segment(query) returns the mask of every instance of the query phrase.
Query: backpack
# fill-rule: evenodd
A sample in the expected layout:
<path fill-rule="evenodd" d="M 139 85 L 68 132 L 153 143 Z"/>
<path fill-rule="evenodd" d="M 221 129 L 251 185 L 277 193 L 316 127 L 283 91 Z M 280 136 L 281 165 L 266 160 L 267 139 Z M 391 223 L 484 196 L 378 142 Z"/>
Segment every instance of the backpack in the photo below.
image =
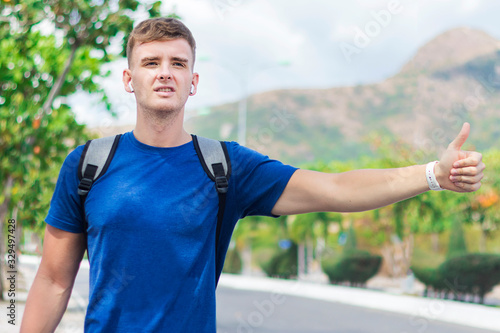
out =
<path fill-rule="evenodd" d="M 215 189 L 218 193 L 219 203 L 217 219 L 215 246 L 216 262 L 216 287 L 219 279 L 218 272 L 222 270 L 223 263 L 219 259 L 219 242 L 228 188 L 228 183 L 231 172 L 231 164 L 225 143 L 224 142 L 192 135 L 193 143 L 198 157 L 203 168 L 207 175 L 215 184 Z M 85 236 L 87 232 L 88 223 L 85 217 L 85 200 L 94 182 L 106 172 L 113 158 L 119 143 L 121 133 L 119 135 L 90 140 L 86 143 L 79 162 L 78 171 L 78 175 L 80 182 L 78 188 L 82 210 Z"/>

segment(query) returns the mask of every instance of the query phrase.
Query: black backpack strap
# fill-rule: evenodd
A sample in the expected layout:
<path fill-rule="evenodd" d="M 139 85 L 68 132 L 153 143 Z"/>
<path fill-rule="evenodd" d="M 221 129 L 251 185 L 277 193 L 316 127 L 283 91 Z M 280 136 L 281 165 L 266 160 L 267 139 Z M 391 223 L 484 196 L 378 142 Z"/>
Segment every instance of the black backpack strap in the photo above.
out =
<path fill-rule="evenodd" d="M 210 179 L 215 182 L 215 187 L 217 191 L 219 199 L 219 206 L 217 220 L 215 245 L 216 261 L 216 287 L 219 279 L 219 272 L 223 263 L 218 261 L 219 247 L 219 242 L 226 201 L 226 196 L 228 189 L 228 183 L 231 172 L 231 165 L 226 146 L 224 142 L 192 135 L 194 146 L 203 168 Z"/>
<path fill-rule="evenodd" d="M 78 170 L 78 176 L 80 180 L 78 188 L 78 193 L 80 197 L 84 224 L 84 231 L 86 235 L 88 225 L 85 212 L 85 200 L 94 182 L 106 172 L 109 166 L 117 148 L 121 134 L 120 135 L 112 136 L 88 141 L 85 146 L 80 159 Z"/>

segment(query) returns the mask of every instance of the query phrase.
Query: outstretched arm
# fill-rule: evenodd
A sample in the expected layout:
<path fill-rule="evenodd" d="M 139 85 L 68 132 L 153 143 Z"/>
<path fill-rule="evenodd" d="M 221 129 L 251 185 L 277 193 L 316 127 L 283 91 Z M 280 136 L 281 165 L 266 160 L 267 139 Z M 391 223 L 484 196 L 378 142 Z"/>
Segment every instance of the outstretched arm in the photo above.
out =
<path fill-rule="evenodd" d="M 34 281 L 29 293 L 22 321 L 20 332 L 33 333 L 50 332 L 54 332 L 66 309 L 71 293 L 73 285 L 85 248 L 85 236 L 81 233 L 77 234 L 64 231 L 51 226 L 47 225 L 45 234 L 42 259 L 41 263 Z"/>
<path fill-rule="evenodd" d="M 347 212 L 354 212 L 375 209 L 412 197 L 429 190 L 426 178 L 426 165 L 416 165 L 408 167 L 391 169 L 365 169 L 333 174 L 297 169 L 271 212 L 276 215 L 285 215 L 324 211 Z M 480 189 L 484 166 L 481 153 L 462 151 L 461 148 L 469 136 L 470 125 L 465 123 L 460 133 L 450 144 L 439 162 L 434 169 L 437 180 L 442 188 L 457 192 L 471 192 Z"/>

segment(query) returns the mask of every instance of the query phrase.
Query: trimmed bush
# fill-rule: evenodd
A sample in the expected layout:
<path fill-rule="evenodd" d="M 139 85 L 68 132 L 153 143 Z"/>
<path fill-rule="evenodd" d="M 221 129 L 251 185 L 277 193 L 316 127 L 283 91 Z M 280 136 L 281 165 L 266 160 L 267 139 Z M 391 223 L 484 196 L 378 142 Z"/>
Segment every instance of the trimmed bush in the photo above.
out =
<path fill-rule="evenodd" d="M 446 289 L 446 285 L 443 279 L 438 273 L 437 267 L 422 267 L 412 266 L 411 269 L 417 279 L 423 283 L 426 287 L 424 293 L 425 297 L 429 295 L 430 291 L 435 291 L 440 292 Z"/>
<path fill-rule="evenodd" d="M 322 262 L 322 268 L 332 284 L 337 284 L 346 282 L 351 286 L 363 286 L 367 280 L 376 275 L 380 267 L 382 261 L 382 257 L 377 255 L 373 255 L 366 251 L 354 250 L 351 249 L 336 260 L 327 259 Z"/>
<path fill-rule="evenodd" d="M 479 296 L 479 303 L 484 303 L 484 298 L 485 294 L 492 290 L 494 286 L 500 283 L 500 255 L 490 254 L 467 254 L 460 256 L 456 256 L 444 262 L 437 268 L 426 268 L 411 266 L 416 278 L 426 285 L 426 296 L 431 290 L 445 298 L 451 294 L 455 300 L 465 300 L 468 295 L 473 299 Z"/>
<path fill-rule="evenodd" d="M 298 276 L 297 261 L 298 247 L 296 243 L 292 243 L 291 248 L 284 250 L 280 249 L 268 262 L 262 264 L 261 267 L 268 277 L 283 278 L 288 279 Z"/>
<path fill-rule="evenodd" d="M 492 254 L 468 254 L 461 256 L 452 258 L 443 263 L 438 269 L 439 274 L 447 284 L 446 290 L 458 294 L 467 294 L 478 295 L 480 299 L 480 303 L 484 303 L 484 295 L 492 290 L 494 286 L 500 283 L 500 256 Z"/>

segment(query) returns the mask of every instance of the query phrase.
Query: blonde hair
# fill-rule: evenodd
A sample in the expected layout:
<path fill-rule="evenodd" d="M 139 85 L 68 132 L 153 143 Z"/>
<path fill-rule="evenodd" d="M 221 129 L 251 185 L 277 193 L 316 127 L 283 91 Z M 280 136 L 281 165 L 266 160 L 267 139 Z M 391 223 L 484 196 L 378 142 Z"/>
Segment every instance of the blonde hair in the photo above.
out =
<path fill-rule="evenodd" d="M 131 63 L 131 57 L 133 49 L 137 43 L 144 43 L 161 40 L 185 39 L 191 47 L 193 58 L 193 67 L 194 65 L 196 43 L 191 32 L 182 22 L 177 19 L 168 17 L 164 17 L 160 18 L 154 18 L 143 21 L 136 26 L 130 34 L 128 39 L 126 52 L 129 68 Z"/>

